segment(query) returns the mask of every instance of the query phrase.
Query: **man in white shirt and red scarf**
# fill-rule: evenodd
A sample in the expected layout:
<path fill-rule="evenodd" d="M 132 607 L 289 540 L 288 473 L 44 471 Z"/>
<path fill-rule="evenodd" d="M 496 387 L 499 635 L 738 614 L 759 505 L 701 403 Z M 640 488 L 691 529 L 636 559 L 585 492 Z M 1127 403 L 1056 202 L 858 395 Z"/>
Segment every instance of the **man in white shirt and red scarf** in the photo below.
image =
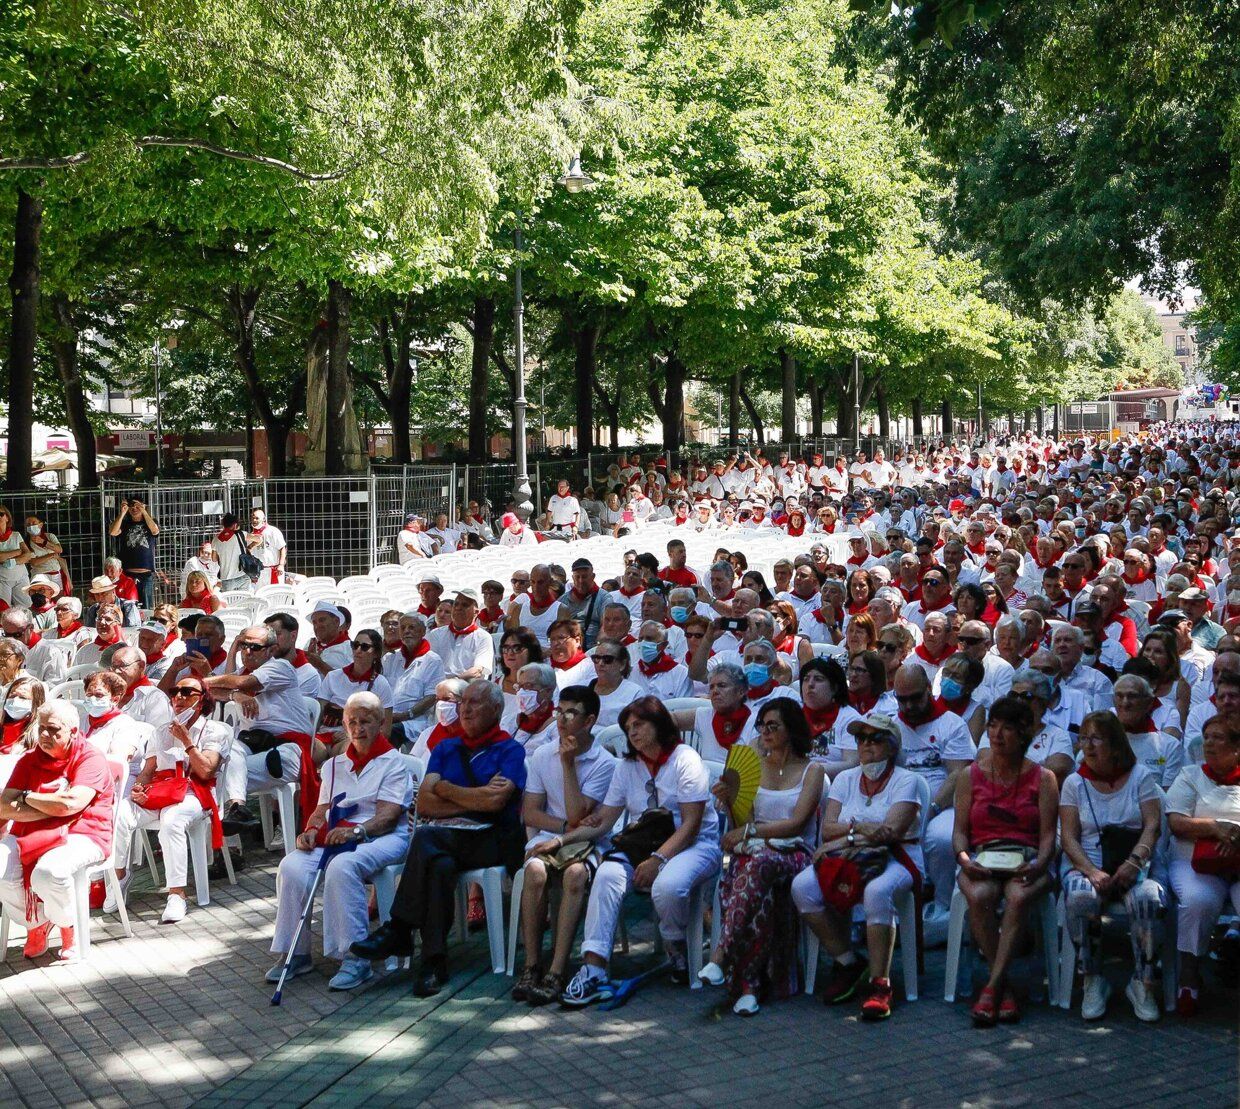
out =
<path fill-rule="evenodd" d="M 322 675 L 348 665 L 352 662 L 352 648 L 344 612 L 329 601 L 319 600 L 311 612 L 309 619 L 315 635 L 305 648 L 305 655 L 310 664 Z"/>
<path fill-rule="evenodd" d="M 347 749 L 324 764 L 317 804 L 296 841 L 297 850 L 285 855 L 280 864 L 277 885 L 277 911 L 271 952 L 283 955 L 290 947 L 324 851 L 332 852 L 323 872 L 321 913 L 324 956 L 341 961 L 340 969 L 329 982 L 329 990 L 353 990 L 373 976 L 370 961 L 350 954 L 349 947 L 368 936 L 368 885 L 379 871 L 403 861 L 409 847 L 409 822 L 405 817 L 414 789 L 405 761 L 381 733 L 384 710 L 379 698 L 367 691 L 351 694 L 343 709 L 344 732 L 348 737 Z M 308 927 L 300 935 L 299 946 L 290 963 L 289 978 L 312 970 Z M 283 965 L 282 960 L 267 973 L 267 981 L 278 981 Z M 342 818 L 329 828 L 333 808 Z"/>
<path fill-rule="evenodd" d="M 421 967 L 415 978 L 415 996 L 432 996 L 448 982 L 447 943 L 455 909 L 457 878 L 464 871 L 502 865 L 512 874 L 521 865 L 525 838 L 520 819 L 521 794 L 526 782 L 525 750 L 499 727 L 505 698 L 497 685 L 478 679 L 467 686 L 460 703 L 461 736 L 445 739 L 435 747 L 418 793 L 417 808 L 420 819 L 393 903 L 390 920 L 371 936 L 351 945 L 352 953 L 367 960 L 412 954 L 414 929 L 421 935 Z"/>
<path fill-rule="evenodd" d="M 443 661 L 431 648 L 425 632 L 425 622 L 415 611 L 400 617 L 400 646 L 384 658 L 383 671 L 393 691 L 393 718 L 392 741 L 399 746 L 416 738 L 435 702 L 435 688 L 444 678 Z"/>
<path fill-rule="evenodd" d="M 659 621 L 647 620 L 641 626 L 637 644 L 639 657 L 637 667 L 630 676 L 644 692 L 653 695 L 664 701 L 673 698 L 692 696 L 692 683 L 687 666 L 678 662 L 668 648 L 668 631 Z"/>
<path fill-rule="evenodd" d="M 121 676 L 126 683 L 126 692 L 118 705 L 127 715 L 158 730 L 172 721 L 173 714 L 169 698 L 145 676 L 145 657 L 136 647 L 125 646 L 114 651 L 109 669 Z"/>
<path fill-rule="evenodd" d="M 52 699 L 38 708 L 36 746 L 19 759 L 0 798 L 0 823 L 8 823 L 8 831 L 0 840 L 0 898 L 9 917 L 26 923 L 27 937 L 23 955 L 35 959 L 46 952 L 52 927 L 59 928 L 61 961 L 77 959 L 76 925 L 77 915 L 73 873 L 85 865 L 102 861 L 111 849 L 116 768 L 110 766 L 103 752 L 80 734 L 78 709 L 69 701 Z"/>
<path fill-rule="evenodd" d="M 453 598 L 451 618 L 447 626 L 434 628 L 427 635 L 431 650 L 441 658 L 445 675 L 469 680 L 490 676 L 494 663 L 494 641 L 492 635 L 478 625 L 477 614 L 481 604 L 477 591 L 471 588 L 457 590 Z"/>
<path fill-rule="evenodd" d="M 252 510 L 250 517 L 251 529 L 245 540 L 249 553 L 258 558 L 264 568 L 263 575 L 258 578 L 258 584 L 279 584 L 286 568 L 287 552 L 287 545 L 281 530 L 268 523 L 264 511 L 256 508 Z"/>

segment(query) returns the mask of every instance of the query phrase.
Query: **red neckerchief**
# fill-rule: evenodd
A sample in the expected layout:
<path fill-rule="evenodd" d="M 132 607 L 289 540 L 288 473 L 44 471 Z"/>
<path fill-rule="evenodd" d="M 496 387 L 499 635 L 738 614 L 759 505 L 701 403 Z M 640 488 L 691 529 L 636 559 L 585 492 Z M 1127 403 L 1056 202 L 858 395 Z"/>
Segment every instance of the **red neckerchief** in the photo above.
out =
<path fill-rule="evenodd" d="M 457 629 L 454 624 L 449 624 L 449 629 L 454 638 L 460 638 L 467 635 L 470 635 L 479 630 L 476 620 L 469 624 L 465 629 Z"/>
<path fill-rule="evenodd" d="M 857 601 L 851 601 L 846 606 L 846 612 L 852 616 L 858 616 L 868 611 L 868 601 L 863 602 Z"/>
<path fill-rule="evenodd" d="M 634 597 L 644 592 L 645 591 L 644 587 L 640 587 L 634 591 L 630 591 L 626 588 L 622 586 L 619 590 L 620 594 L 628 598 Z"/>
<path fill-rule="evenodd" d="M 836 521 L 834 520 L 822 527 L 823 533 L 828 534 L 834 534 L 836 527 Z"/>
<path fill-rule="evenodd" d="M 51 599 L 40 593 L 35 593 L 32 598 L 30 605 L 31 612 L 37 614 L 47 611 L 53 607 Z"/>
<path fill-rule="evenodd" d="M 643 660 L 639 660 L 638 665 L 639 669 L 644 676 L 649 678 L 657 674 L 668 672 L 677 665 L 676 660 L 664 651 L 655 663 L 649 665 Z"/>
<path fill-rule="evenodd" d="M 970 697 L 964 697 L 957 699 L 955 703 L 949 701 L 941 695 L 935 698 L 935 705 L 942 707 L 943 711 L 956 713 L 958 715 L 963 715 L 963 710 L 967 707 Z"/>
<path fill-rule="evenodd" d="M 928 602 L 923 595 L 920 602 L 923 615 L 928 613 L 942 610 L 951 603 L 951 598 L 950 593 L 946 593 L 941 601 L 934 603 Z"/>
<path fill-rule="evenodd" d="M 806 705 L 802 704 L 802 709 L 812 737 L 820 735 L 833 727 L 838 717 L 841 705 L 834 703 L 822 710 L 813 709 Z"/>
<path fill-rule="evenodd" d="M 13 535 L 13 531 L 11 526 L 2 533 L 0 533 L 0 542 L 5 542 Z"/>
<path fill-rule="evenodd" d="M 532 593 L 529 593 L 529 611 L 532 617 L 541 615 L 550 609 L 553 605 L 558 603 L 557 599 L 553 594 L 546 604 L 536 607 L 536 603 Z"/>
<path fill-rule="evenodd" d="M 424 637 L 420 642 L 417 648 L 411 652 L 402 642 L 399 649 L 404 660 L 405 668 L 418 658 L 422 657 L 430 651 L 429 641 Z"/>
<path fill-rule="evenodd" d="M 416 612 L 425 617 L 433 617 L 435 611 L 435 607 L 428 607 L 420 602 Z"/>
<path fill-rule="evenodd" d="M 226 661 L 227 653 L 222 646 L 212 653 L 208 660 L 213 671 Z"/>
<path fill-rule="evenodd" d="M 21 743 L 29 722 L 29 718 L 23 720 L 5 721 L 0 732 L 0 754 L 6 754 L 18 748 Z"/>
<path fill-rule="evenodd" d="M 923 595 L 920 583 L 912 587 L 907 587 L 901 583 L 897 582 L 897 587 L 905 599 L 906 603 L 923 600 Z"/>
<path fill-rule="evenodd" d="M 571 658 L 561 663 L 553 660 L 551 662 L 552 667 L 558 670 L 567 670 L 579 664 L 588 657 L 582 650 L 579 649 Z"/>
<path fill-rule="evenodd" d="M 148 666 L 161 660 L 164 656 L 167 644 L 165 643 L 160 649 L 146 656 L 146 662 Z"/>
<path fill-rule="evenodd" d="M 140 678 L 127 690 L 124 701 L 127 704 L 132 698 L 134 693 L 138 688 L 147 687 L 153 687 L 153 683 L 144 675 Z"/>
<path fill-rule="evenodd" d="M 1044 570 L 1056 564 L 1058 560 L 1058 556 L 1053 556 L 1047 562 L 1043 562 L 1037 557 L 1036 548 L 1031 552 L 1031 557 L 1033 561 L 1040 569 Z"/>
<path fill-rule="evenodd" d="M 763 685 L 751 688 L 747 692 L 747 698 L 750 700 L 756 700 L 765 697 L 770 694 L 777 685 L 777 683 L 774 678 L 770 678 Z"/>
<path fill-rule="evenodd" d="M 485 624 L 494 624 L 505 617 L 505 612 L 500 606 L 493 609 L 489 608 L 485 608 L 481 610 L 479 617 Z"/>
<path fill-rule="evenodd" d="M 466 749 L 473 751 L 509 739 L 509 735 L 497 723 L 490 730 L 473 739 L 462 731 L 461 740 Z"/>
<path fill-rule="evenodd" d="M 536 734 L 544 728 L 554 709 L 553 703 L 549 701 L 542 707 L 531 714 L 519 713 L 517 719 L 517 725 L 518 729 L 532 735 Z"/>
<path fill-rule="evenodd" d="M 61 628 L 58 624 L 56 638 L 64 638 L 75 633 L 77 631 L 82 630 L 84 626 L 80 619 L 72 621 L 67 627 Z"/>
<path fill-rule="evenodd" d="M 24 641 L 24 645 L 29 649 L 31 649 L 40 642 L 41 634 L 32 627 L 29 632 L 28 638 Z"/>
<path fill-rule="evenodd" d="M 721 713 L 716 710 L 713 714 L 711 723 L 714 736 L 720 747 L 727 751 L 736 742 L 751 714 L 751 709 L 746 705 L 742 705 L 728 713 Z"/>
<path fill-rule="evenodd" d="M 106 640 L 102 640 L 98 632 L 93 642 L 98 647 L 102 650 L 117 643 L 122 641 L 124 637 L 119 626 L 114 626 L 113 633 L 113 638 Z"/>
<path fill-rule="evenodd" d="M 635 636 L 628 632 L 621 640 L 620 643 L 623 646 L 628 646 L 637 641 Z"/>
<path fill-rule="evenodd" d="M 349 638 L 347 632 L 343 629 L 338 632 L 335 638 L 327 642 L 321 641 L 317 639 L 312 640 L 318 654 L 321 653 L 327 649 L 334 646 L 349 642 Z"/>
<path fill-rule="evenodd" d="M 803 517 L 800 525 L 795 527 L 789 522 L 786 527 L 786 533 L 792 537 L 798 537 L 804 534 L 805 528 L 805 522 Z"/>
<path fill-rule="evenodd" d="M 1143 567 L 1138 570 L 1136 576 L 1130 577 L 1127 571 L 1123 573 L 1122 578 L 1129 586 L 1140 584 L 1150 579 L 1149 575 L 1145 568 Z"/>
<path fill-rule="evenodd" d="M 224 529 L 219 532 L 217 538 L 222 542 L 228 542 L 236 535 L 236 528 L 235 528 Z"/>
<path fill-rule="evenodd" d="M 911 728 L 917 729 L 931 723 L 950 711 L 936 700 L 931 702 L 931 708 L 929 713 L 925 719 L 919 723 L 915 724 L 908 719 L 902 709 L 897 714 L 900 720 Z"/>
<path fill-rule="evenodd" d="M 827 622 L 824 618 L 822 608 L 820 607 L 813 610 L 811 614 L 818 622 L 825 625 Z"/>
<path fill-rule="evenodd" d="M 936 656 L 929 653 L 923 641 L 915 647 L 915 653 L 918 657 L 931 664 L 937 666 L 942 664 L 945 659 L 955 653 L 955 649 L 948 644 L 942 653 Z"/>
<path fill-rule="evenodd" d="M 351 682 L 357 684 L 366 683 L 368 688 L 373 686 L 378 675 L 378 669 L 373 667 L 367 675 L 360 675 L 355 671 L 353 662 L 340 669 L 344 676 Z"/>
<path fill-rule="evenodd" d="M 1147 715 L 1136 728 L 1130 730 L 1130 734 L 1136 735 L 1157 732 L 1158 730 L 1153 721 L 1152 716 Z"/>
<path fill-rule="evenodd" d="M 1240 766 L 1233 768 L 1233 770 L 1226 774 L 1220 774 L 1212 769 L 1208 764 L 1203 763 L 1201 766 L 1203 773 L 1212 781 L 1221 786 L 1236 786 L 1240 785 Z"/>
<path fill-rule="evenodd" d="M 363 755 L 356 752 L 351 742 L 345 751 L 355 775 L 359 775 L 369 763 L 382 755 L 395 750 L 385 736 L 380 735 L 375 738 L 367 752 Z"/>
<path fill-rule="evenodd" d="M 863 774 L 859 781 L 860 792 L 864 796 L 869 798 L 881 793 L 888 783 L 896 767 L 896 759 L 889 759 L 887 768 L 880 777 L 872 782 Z"/>
<path fill-rule="evenodd" d="M 300 667 L 306 665 L 309 661 L 304 650 L 294 648 L 293 658 L 291 663 L 295 669 Z"/>
<path fill-rule="evenodd" d="M 715 598 L 720 602 L 724 602 L 731 601 L 735 596 L 735 589 L 732 589 L 728 594 L 722 597 Z"/>
<path fill-rule="evenodd" d="M 1131 768 L 1119 770 L 1111 775 L 1103 775 L 1089 767 L 1087 763 L 1083 762 L 1076 770 L 1084 780 L 1104 783 L 1113 787 L 1119 780 L 1130 772 Z"/>
<path fill-rule="evenodd" d="M 600 591 L 598 585 L 594 584 L 584 593 L 579 592 L 574 585 L 570 591 L 573 597 L 580 601 Z"/>
<path fill-rule="evenodd" d="M 875 515 L 873 509 L 867 509 L 858 519 L 858 523 L 863 523 Z"/>
<path fill-rule="evenodd" d="M 88 726 L 85 734 L 89 736 L 99 729 L 103 728 L 112 720 L 124 714 L 120 708 L 114 708 L 101 716 L 88 716 Z"/>
<path fill-rule="evenodd" d="M 210 614 L 212 610 L 210 606 L 214 602 L 214 598 L 210 590 L 205 590 L 198 594 L 187 594 L 180 602 L 178 607 L 185 608 L 198 608 L 202 609 Z"/>
<path fill-rule="evenodd" d="M 850 556 L 846 561 L 846 565 L 853 565 L 861 568 L 869 558 L 869 554 L 864 554 L 859 556 Z"/>
<path fill-rule="evenodd" d="M 659 755 L 653 760 L 648 758 L 640 752 L 637 752 L 639 758 L 648 769 L 652 779 L 656 777 L 658 772 L 669 760 L 671 756 L 680 743 L 679 738 L 672 747 L 666 750 L 661 750 Z"/>
<path fill-rule="evenodd" d="M 985 552 L 985 543 L 984 540 L 977 544 L 966 544 L 966 548 L 971 554 L 984 556 Z"/>
<path fill-rule="evenodd" d="M 459 719 L 446 726 L 437 721 L 427 738 L 427 749 L 432 752 L 436 746 L 445 739 L 462 737 L 463 733 Z"/>
<path fill-rule="evenodd" d="M 785 633 L 784 637 L 779 641 L 774 644 L 777 651 L 792 655 L 796 644 L 796 638 L 795 634 Z"/>

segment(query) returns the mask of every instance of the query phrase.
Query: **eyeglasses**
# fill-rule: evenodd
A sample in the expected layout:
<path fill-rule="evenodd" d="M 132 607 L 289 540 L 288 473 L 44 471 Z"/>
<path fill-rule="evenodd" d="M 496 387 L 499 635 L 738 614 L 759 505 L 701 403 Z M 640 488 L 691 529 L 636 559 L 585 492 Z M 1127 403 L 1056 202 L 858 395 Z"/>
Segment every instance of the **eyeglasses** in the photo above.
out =
<path fill-rule="evenodd" d="M 686 639 L 700 639 L 704 637 L 704 633 L 700 632 L 687 632 L 687 630 L 684 634 Z"/>
<path fill-rule="evenodd" d="M 574 717 L 582 714 L 579 709 L 559 705 L 554 708 L 555 715 L 563 717 Z"/>
<path fill-rule="evenodd" d="M 514 586 L 521 585 L 528 585 L 530 580 L 531 579 L 526 578 L 522 578 L 512 577 L 511 582 Z"/>
<path fill-rule="evenodd" d="M 358 641 L 351 644 L 353 650 L 365 652 L 369 653 L 374 651 L 375 649 L 374 645 L 363 641 Z"/>
<path fill-rule="evenodd" d="M 1009 692 L 1011 696 L 1028 701 L 1032 701 L 1038 698 L 1038 695 L 1032 691 L 1017 691 L 1013 690 Z"/>
<path fill-rule="evenodd" d="M 880 642 L 877 649 L 885 653 L 897 653 L 900 649 L 900 644 L 888 642 Z"/>
<path fill-rule="evenodd" d="M 526 650 L 527 648 L 520 644 L 506 644 L 501 647 L 501 654 L 517 653 Z"/>
<path fill-rule="evenodd" d="M 203 691 L 194 687 L 176 687 L 173 691 L 173 696 L 186 697 L 194 697 L 201 696 Z"/>
<path fill-rule="evenodd" d="M 256 652 L 266 650 L 269 644 L 263 643 L 243 642 L 239 644 L 241 649 L 250 652 Z"/>
<path fill-rule="evenodd" d="M 778 720 L 767 720 L 756 725 L 756 731 L 769 734 L 781 730 L 784 726 L 782 721 Z"/>

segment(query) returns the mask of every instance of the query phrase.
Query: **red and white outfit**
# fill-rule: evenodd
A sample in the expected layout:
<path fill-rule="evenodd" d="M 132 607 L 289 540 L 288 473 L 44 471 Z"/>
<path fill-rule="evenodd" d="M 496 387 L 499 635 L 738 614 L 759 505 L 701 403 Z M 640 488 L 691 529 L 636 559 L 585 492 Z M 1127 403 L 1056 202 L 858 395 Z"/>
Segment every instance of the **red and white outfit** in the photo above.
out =
<path fill-rule="evenodd" d="M 588 685 L 597 675 L 593 658 L 583 652 L 579 653 L 563 663 L 549 661 L 555 673 L 557 690 L 576 685 Z"/>
<path fill-rule="evenodd" d="M 631 672 L 630 679 L 641 687 L 643 695 L 649 694 L 657 697 L 661 700 L 692 696 L 692 685 L 687 666 L 677 662 L 665 649 L 656 662 L 652 664 L 639 660 L 635 669 Z"/>
<path fill-rule="evenodd" d="M 483 677 L 489 677 L 494 667 L 494 640 L 491 634 L 474 623 L 465 629 L 458 629 L 449 623 L 447 627 L 435 628 L 427 634 L 426 639 L 430 644 L 430 649 L 442 659 L 445 677 L 457 677 L 471 670 L 478 670 Z"/>
<path fill-rule="evenodd" d="M 247 543 L 250 553 L 260 561 L 265 569 L 258 579 L 259 584 L 279 584 L 280 578 L 279 565 L 282 553 L 286 548 L 285 538 L 280 530 L 268 522 L 260 527 L 251 530 Z M 255 546 L 251 541 L 256 537 L 259 541 Z"/>

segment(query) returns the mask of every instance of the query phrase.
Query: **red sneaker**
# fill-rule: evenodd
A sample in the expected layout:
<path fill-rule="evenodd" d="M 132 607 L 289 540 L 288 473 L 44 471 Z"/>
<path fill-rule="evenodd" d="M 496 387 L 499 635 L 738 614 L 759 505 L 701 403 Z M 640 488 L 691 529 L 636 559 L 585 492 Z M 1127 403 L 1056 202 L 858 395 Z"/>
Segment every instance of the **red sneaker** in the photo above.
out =
<path fill-rule="evenodd" d="M 60 949 L 57 958 L 62 962 L 73 962 L 78 960 L 79 954 L 75 939 L 75 927 L 63 927 L 59 929 L 60 939 Z"/>
<path fill-rule="evenodd" d="M 1187 987 L 1181 987 L 1178 992 L 1176 1006 L 1177 1015 L 1183 1018 L 1190 1018 L 1197 1015 L 1198 1007 L 1198 998 L 1196 993 Z"/>
<path fill-rule="evenodd" d="M 106 886 L 103 879 L 97 879 L 91 882 L 89 890 L 89 907 L 91 911 L 102 909 L 107 896 Z"/>
<path fill-rule="evenodd" d="M 890 1015 L 893 992 L 890 979 L 872 979 L 866 998 L 861 1003 L 861 1016 L 863 1020 L 874 1021 L 887 1019 Z"/>
<path fill-rule="evenodd" d="M 32 959 L 37 958 L 44 954 L 48 948 L 50 931 L 52 926 L 49 920 L 42 924 L 29 929 L 23 951 L 24 958 Z"/>

